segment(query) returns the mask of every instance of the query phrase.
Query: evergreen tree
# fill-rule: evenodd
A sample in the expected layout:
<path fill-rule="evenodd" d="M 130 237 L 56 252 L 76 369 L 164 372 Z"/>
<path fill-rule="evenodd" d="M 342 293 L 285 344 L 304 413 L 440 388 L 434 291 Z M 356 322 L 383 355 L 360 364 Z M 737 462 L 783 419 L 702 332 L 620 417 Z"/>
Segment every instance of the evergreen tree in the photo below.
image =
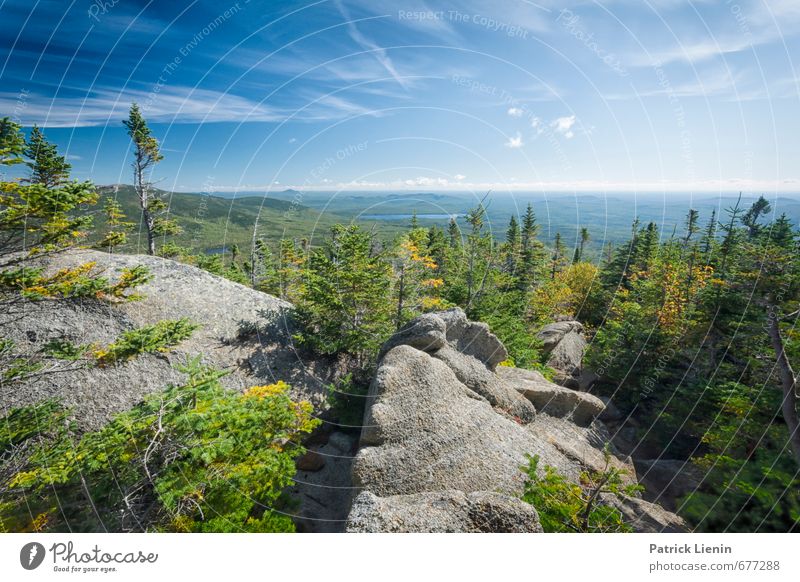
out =
<path fill-rule="evenodd" d="M 23 158 L 25 147 L 25 141 L 20 128 L 19 124 L 13 122 L 8 117 L 0 118 L 0 166 L 9 166 L 24 162 Z"/>
<path fill-rule="evenodd" d="M 506 233 L 506 267 L 509 273 L 514 274 L 517 269 L 519 257 L 519 253 L 521 244 L 521 235 L 518 223 L 516 218 L 513 214 L 510 218 L 508 227 Z"/>
<path fill-rule="evenodd" d="M 695 233 L 699 232 L 698 222 L 699 212 L 693 209 L 690 209 L 687 215 L 686 220 L 686 233 L 683 240 L 685 245 L 688 245 L 692 238 Z"/>
<path fill-rule="evenodd" d="M 528 203 L 522 223 L 521 240 L 523 252 L 528 251 L 537 235 L 539 228 L 537 224 L 535 213 L 532 204 Z"/>
<path fill-rule="evenodd" d="M 481 201 L 476 207 L 470 210 L 467 214 L 466 220 L 470 227 L 470 231 L 467 236 L 466 253 L 467 264 L 465 274 L 466 290 L 465 309 L 468 313 L 474 303 L 484 292 L 488 276 L 492 266 L 492 250 L 493 242 L 490 234 L 486 234 L 484 230 L 486 211 L 485 205 Z"/>
<path fill-rule="evenodd" d="M 97 245 L 98 248 L 107 249 L 110 255 L 113 253 L 114 249 L 127 243 L 127 233 L 135 226 L 134 223 L 127 221 L 122 207 L 114 197 L 108 196 L 104 199 L 103 212 L 105 216 L 106 227 L 106 231 L 102 239 Z"/>
<path fill-rule="evenodd" d="M 713 209 L 709 220 L 700 243 L 705 263 L 708 265 L 711 258 L 711 253 L 716 240 L 717 226 L 718 226 L 717 219 L 716 209 Z"/>
<path fill-rule="evenodd" d="M 727 223 L 718 225 L 724 234 L 720 247 L 719 258 L 719 268 L 718 270 L 720 277 L 724 279 L 728 273 L 728 266 L 729 258 L 736 249 L 741 238 L 741 234 L 737 228 L 743 212 L 740 206 L 741 198 L 741 192 L 736 203 L 733 207 L 726 209 L 729 219 Z"/>
<path fill-rule="evenodd" d="M 762 194 L 759 198 L 742 217 L 741 222 L 748 230 L 748 235 L 752 238 L 758 235 L 760 231 L 760 226 L 758 222 L 761 217 L 771 213 L 771 205 Z"/>
<path fill-rule="evenodd" d="M 550 270 L 551 280 L 555 278 L 556 275 L 564 265 L 566 249 L 562 241 L 561 235 L 558 231 L 555 236 L 554 242 L 553 253 L 552 251 Z"/>
<path fill-rule="evenodd" d="M 522 220 L 521 237 L 521 246 L 520 267 L 518 270 L 518 288 L 524 292 L 528 292 L 536 279 L 538 273 L 546 259 L 545 251 L 541 242 L 537 240 L 539 229 L 532 204 L 529 203 Z"/>
<path fill-rule="evenodd" d="M 134 145 L 134 160 L 132 165 L 134 173 L 134 186 L 138 199 L 147 236 L 147 246 L 148 254 L 155 255 L 156 251 L 155 242 L 158 235 L 179 234 L 180 229 L 175 221 L 164 216 L 167 206 L 165 202 L 154 188 L 150 178 L 155 165 L 163 159 L 158 142 L 152 133 L 137 104 L 133 103 L 130 108 L 129 117 L 123 122 Z"/>
<path fill-rule="evenodd" d="M 444 231 L 440 227 L 433 225 L 428 231 L 426 244 L 428 253 L 436 264 L 435 272 L 440 276 L 444 275 L 447 271 L 448 242 Z"/>
<path fill-rule="evenodd" d="M 330 354 L 341 352 L 352 354 L 360 366 L 367 366 L 383 342 L 393 330 L 391 304 L 386 299 L 390 289 L 390 266 L 382 254 L 373 254 L 373 236 L 358 227 L 337 225 L 323 248 L 311 251 L 299 297 L 298 315 L 306 331 L 300 339 L 322 353 Z"/>
<path fill-rule="evenodd" d="M 278 270 L 279 282 L 279 295 L 281 299 L 293 300 L 301 285 L 301 280 L 306 264 L 306 260 L 309 254 L 303 246 L 298 247 L 294 240 L 283 238 L 279 244 Z"/>
<path fill-rule="evenodd" d="M 277 265 L 266 241 L 261 238 L 256 239 L 250 261 L 245 262 L 244 269 L 249 278 L 250 286 L 255 289 L 274 295 L 281 295 L 280 277 Z"/>
<path fill-rule="evenodd" d="M 55 188 L 68 181 L 71 165 L 67 163 L 65 157 L 58 154 L 57 147 L 49 142 L 38 127 L 34 126 L 25 146 L 25 155 L 30 161 L 26 163 L 32 172 L 27 181 L 33 184 L 40 184 L 47 188 Z"/>
<path fill-rule="evenodd" d="M 579 246 L 575 250 L 573 257 L 573 264 L 579 262 L 583 259 L 583 255 L 586 243 L 590 240 L 590 234 L 587 227 L 582 227 L 580 230 L 580 239 Z"/>
<path fill-rule="evenodd" d="M 449 243 L 452 248 L 459 248 L 461 245 L 461 233 L 455 218 L 451 216 L 448 223 L 448 235 Z"/>

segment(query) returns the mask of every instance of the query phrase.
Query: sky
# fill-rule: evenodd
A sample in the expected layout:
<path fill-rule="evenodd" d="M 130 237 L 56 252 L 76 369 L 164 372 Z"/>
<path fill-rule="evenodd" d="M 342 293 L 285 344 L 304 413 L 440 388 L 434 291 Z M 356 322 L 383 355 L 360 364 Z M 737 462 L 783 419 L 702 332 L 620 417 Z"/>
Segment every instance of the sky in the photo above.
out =
<path fill-rule="evenodd" d="M 138 102 L 161 144 L 164 158 L 154 173 L 161 189 L 182 191 L 324 190 L 609 191 L 800 192 L 800 89 L 797 66 L 800 55 L 800 3 L 796 0 L 482 0 L 324 0 L 305 2 L 264 0 L 159 2 L 154 0 L 0 0 L 0 112 L 28 128 L 37 123 L 68 157 L 75 177 L 101 184 L 131 183 L 131 145 L 122 123 L 132 102 Z"/>

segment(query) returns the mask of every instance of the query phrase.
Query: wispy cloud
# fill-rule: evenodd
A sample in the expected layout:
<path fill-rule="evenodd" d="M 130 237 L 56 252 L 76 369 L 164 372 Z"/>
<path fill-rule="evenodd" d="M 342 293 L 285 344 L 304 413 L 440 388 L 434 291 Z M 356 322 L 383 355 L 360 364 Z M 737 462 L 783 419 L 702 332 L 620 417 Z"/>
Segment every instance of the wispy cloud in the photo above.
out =
<path fill-rule="evenodd" d="M 691 64 L 697 64 L 715 58 L 751 49 L 762 41 L 751 35 L 736 34 L 727 39 L 719 37 L 686 42 L 664 49 L 652 51 L 647 54 L 637 53 L 629 57 L 629 65 L 635 67 L 651 67 L 657 65 L 664 65 L 679 61 Z"/>
<path fill-rule="evenodd" d="M 350 37 L 361 47 L 365 50 L 371 51 L 374 57 L 393 78 L 404 88 L 408 87 L 407 81 L 396 69 L 391 59 L 383 48 L 360 32 L 357 26 L 352 20 L 347 10 L 341 0 L 335 0 L 335 3 L 340 13 L 347 22 L 347 26 Z"/>
<path fill-rule="evenodd" d="M 157 93 L 140 90 L 127 89 L 121 92 L 110 89 L 102 89 L 89 92 L 85 97 L 60 97 L 50 98 L 42 95 L 30 94 L 20 118 L 24 125 L 38 124 L 45 127 L 74 127 L 104 125 L 119 122 L 127 113 L 131 103 L 136 102 L 140 104 L 146 117 L 153 122 L 184 123 L 239 121 L 247 117 L 254 121 L 279 121 L 285 116 L 273 108 L 230 93 L 183 87 L 163 87 Z M 17 96 L 9 93 L 0 93 L 0 109 L 9 109 Z"/>
<path fill-rule="evenodd" d="M 748 101 L 772 98 L 783 98 L 795 96 L 791 91 L 792 79 L 773 79 L 765 80 L 751 71 L 737 69 L 727 65 L 722 65 L 715 68 L 706 67 L 698 70 L 694 77 L 675 84 L 670 83 L 667 77 L 660 85 L 643 87 L 633 86 L 631 91 L 603 94 L 605 100 L 633 100 L 656 97 L 683 98 L 720 98 L 731 101 Z"/>
<path fill-rule="evenodd" d="M 125 117 L 132 102 L 137 102 L 149 121 L 156 123 L 277 122 L 291 117 L 298 121 L 336 120 L 358 115 L 380 115 L 368 107 L 362 106 L 343 97 L 329 94 L 306 94 L 308 106 L 298 107 L 297 101 L 286 107 L 270 105 L 230 93 L 189 87 L 163 86 L 157 92 L 129 89 L 120 92 L 109 88 L 96 90 L 83 97 L 48 97 L 31 93 L 26 98 L 25 106 L 20 113 L 20 122 L 26 126 L 37 124 L 43 127 L 79 127 L 115 124 Z M 0 110 L 13 111 L 19 99 L 18 94 L 0 93 Z"/>
<path fill-rule="evenodd" d="M 703 26 L 691 32 L 683 32 L 680 27 L 671 28 L 670 33 L 679 37 L 669 45 L 652 49 L 644 53 L 640 50 L 628 55 L 625 60 L 633 67 L 648 67 L 673 63 L 698 64 L 717 58 L 722 58 L 755 49 L 760 46 L 772 43 L 784 42 L 787 36 L 800 32 L 800 4 L 795 0 L 741 0 L 737 3 L 731 2 L 720 3 L 725 7 L 724 18 L 709 31 L 709 21 L 703 21 Z M 681 5 L 681 0 L 662 0 L 661 4 L 670 8 Z M 723 30 L 718 29 L 727 24 Z"/>
<path fill-rule="evenodd" d="M 516 107 L 512 107 L 507 110 L 507 114 L 512 117 L 518 117 L 516 118 L 522 117 L 523 113 L 524 115 L 524 110 L 521 108 Z"/>

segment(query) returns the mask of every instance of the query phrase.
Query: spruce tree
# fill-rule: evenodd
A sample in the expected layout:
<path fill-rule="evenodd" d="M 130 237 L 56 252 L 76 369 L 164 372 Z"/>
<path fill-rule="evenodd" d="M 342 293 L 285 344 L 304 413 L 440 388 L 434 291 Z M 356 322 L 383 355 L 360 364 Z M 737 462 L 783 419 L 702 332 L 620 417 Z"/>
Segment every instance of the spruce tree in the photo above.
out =
<path fill-rule="evenodd" d="M 508 272 L 514 274 L 518 266 L 519 252 L 521 244 L 521 235 L 518 223 L 516 218 L 513 214 L 510 218 L 508 227 L 506 233 L 506 267 Z"/>
<path fill-rule="evenodd" d="M 418 219 L 416 210 L 413 210 L 410 222 L 410 227 L 412 230 L 420 227 L 419 221 Z"/>
<path fill-rule="evenodd" d="M 466 221 L 470 226 L 470 231 L 467 236 L 466 255 L 467 264 L 465 273 L 466 295 L 465 310 L 469 312 L 474 303 L 482 294 L 485 288 L 487 277 L 492 266 L 492 239 L 490 234 L 486 234 L 484 230 L 486 215 L 486 208 L 482 201 L 467 213 Z"/>
<path fill-rule="evenodd" d="M 451 216 L 449 220 L 448 227 L 448 235 L 449 243 L 452 248 L 456 248 L 460 247 L 461 243 L 461 234 L 457 222 L 455 218 Z"/>
<path fill-rule="evenodd" d="M 546 256 L 544 253 L 543 245 L 537 240 L 539 229 L 532 204 L 528 203 L 525 214 L 522 219 L 521 238 L 520 267 L 518 270 L 518 286 L 520 290 L 525 291 L 529 290 L 533 283 L 536 277 L 540 267 L 545 262 Z"/>
<path fill-rule="evenodd" d="M 564 246 L 560 232 L 556 232 L 554 242 L 553 253 L 551 259 L 551 280 L 555 278 L 556 274 L 560 271 L 563 266 L 566 250 Z"/>
<path fill-rule="evenodd" d="M 694 234 L 699 232 L 698 222 L 699 212 L 694 209 L 690 209 L 687 215 L 686 220 L 686 225 L 685 227 L 686 233 L 683 240 L 685 245 L 688 245 Z"/>
<path fill-rule="evenodd" d="M 590 234 L 587 227 L 582 227 L 580 231 L 580 239 L 579 246 L 575 250 L 573 257 L 573 264 L 582 261 L 585 247 L 586 243 L 590 240 Z"/>
<path fill-rule="evenodd" d="M 24 161 L 22 157 L 25 150 L 25 141 L 20 128 L 19 124 L 12 121 L 8 117 L 0 118 L 0 166 L 6 166 L 15 165 Z"/>
<path fill-rule="evenodd" d="M 153 186 L 150 178 L 155 165 L 163 159 L 157 139 L 153 135 L 137 104 L 133 102 L 131 106 L 128 119 L 123 121 L 134 144 L 134 160 L 132 165 L 134 173 L 134 186 L 142 213 L 143 222 L 147 233 L 147 253 L 154 256 L 156 252 L 155 241 L 158 235 L 175 234 L 181 231 L 176 222 L 162 215 L 167 211 L 167 205 Z"/>
<path fill-rule="evenodd" d="M 700 242 L 702 252 L 706 265 L 710 264 L 712 250 L 716 241 L 717 225 L 718 227 L 716 209 L 713 209 L 710 218 Z"/>
<path fill-rule="evenodd" d="M 742 217 L 741 222 L 748 230 L 748 234 L 750 238 L 753 238 L 759 234 L 760 230 L 759 219 L 771 212 L 771 205 L 763 195 L 759 197 L 759 198 Z"/>
<path fill-rule="evenodd" d="M 113 253 L 114 249 L 127 243 L 127 233 L 136 225 L 126 220 L 126 216 L 119 202 L 113 196 L 107 196 L 104 201 L 103 210 L 106 221 L 106 231 L 103 237 L 96 247 L 108 250 L 109 254 Z"/>
<path fill-rule="evenodd" d="M 304 327 L 303 341 L 321 353 L 330 354 L 341 352 L 353 355 L 360 366 L 366 366 L 392 331 L 392 305 L 387 299 L 390 289 L 390 266 L 385 256 L 373 253 L 372 235 L 357 226 L 335 225 L 330 238 L 322 248 L 311 251 L 300 292 L 298 307 L 298 315 Z"/>
<path fill-rule="evenodd" d="M 25 164 L 31 169 L 31 174 L 27 181 L 32 184 L 40 184 L 47 188 L 55 188 L 68 181 L 71 165 L 67 163 L 65 157 L 58 154 L 57 147 L 48 141 L 38 126 L 34 126 L 25 144 L 25 155 L 30 161 Z"/>
<path fill-rule="evenodd" d="M 436 264 L 436 273 L 443 276 L 447 271 L 447 251 L 448 243 L 447 238 L 443 230 L 439 227 L 435 225 L 429 228 L 427 236 L 427 249 L 428 253 Z"/>

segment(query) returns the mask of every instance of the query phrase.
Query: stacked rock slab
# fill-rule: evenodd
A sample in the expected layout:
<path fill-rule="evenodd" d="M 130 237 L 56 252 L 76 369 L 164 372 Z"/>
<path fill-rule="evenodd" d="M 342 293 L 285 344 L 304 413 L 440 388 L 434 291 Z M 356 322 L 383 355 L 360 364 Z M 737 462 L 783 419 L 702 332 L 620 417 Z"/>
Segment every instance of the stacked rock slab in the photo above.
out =
<path fill-rule="evenodd" d="M 537 336 L 543 343 L 543 349 L 548 356 L 547 365 L 556 370 L 555 382 L 569 388 L 577 389 L 581 387 L 582 362 L 587 343 L 583 335 L 583 325 L 576 321 L 562 321 L 549 324 L 542 328 Z"/>
<path fill-rule="evenodd" d="M 469 321 L 460 309 L 418 317 L 387 342 L 369 391 L 359 450 L 353 465 L 353 485 L 361 490 L 350 509 L 347 530 L 358 532 L 401 531 L 541 531 L 533 509 L 519 499 L 525 480 L 520 468 L 527 463 L 527 455 L 540 455 L 540 466 L 549 465 L 576 482 L 583 470 L 602 470 L 605 466 L 603 447 L 610 439 L 602 424 L 594 419 L 605 407 L 599 399 L 555 385 L 534 372 L 497 367 L 507 356 L 502 344 L 485 325 Z M 624 505 L 624 513 L 640 531 L 681 530 L 685 527 L 678 517 L 638 498 Z M 634 466 L 614 456 L 610 462 L 626 471 L 630 481 L 636 480 Z"/>

